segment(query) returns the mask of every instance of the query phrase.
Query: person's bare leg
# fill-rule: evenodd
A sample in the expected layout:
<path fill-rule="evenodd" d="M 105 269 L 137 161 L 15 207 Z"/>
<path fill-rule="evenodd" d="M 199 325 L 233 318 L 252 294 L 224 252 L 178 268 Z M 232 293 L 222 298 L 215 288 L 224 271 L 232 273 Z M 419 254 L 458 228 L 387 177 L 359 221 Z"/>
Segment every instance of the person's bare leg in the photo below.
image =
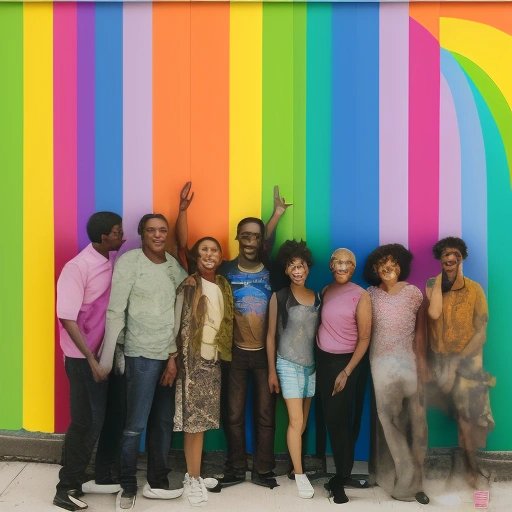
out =
<path fill-rule="evenodd" d="M 302 435 L 304 422 L 303 409 L 303 398 L 294 398 L 292 399 L 285 399 L 289 418 L 289 422 L 287 430 L 287 443 L 295 474 L 302 474 L 303 472 L 301 456 L 302 454 Z"/>
<path fill-rule="evenodd" d="M 305 432 L 307 425 L 310 410 L 312 398 L 304 398 L 303 401 L 302 405 L 303 419 L 303 423 L 302 428 L 301 435 Z"/>
<path fill-rule="evenodd" d="M 190 433 L 184 432 L 184 449 L 188 473 L 191 478 L 196 478 L 200 477 L 201 463 L 203 444 L 204 432 L 194 433 Z"/>

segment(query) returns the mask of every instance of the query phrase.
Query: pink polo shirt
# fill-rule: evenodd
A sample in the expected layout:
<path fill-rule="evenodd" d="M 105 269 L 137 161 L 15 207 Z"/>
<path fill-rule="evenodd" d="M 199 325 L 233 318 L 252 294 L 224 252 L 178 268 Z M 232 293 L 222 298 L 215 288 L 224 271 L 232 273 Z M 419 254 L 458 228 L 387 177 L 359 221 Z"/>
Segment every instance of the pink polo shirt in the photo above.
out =
<path fill-rule="evenodd" d="M 105 328 L 106 312 L 109 300 L 113 267 L 111 259 L 107 259 L 98 252 L 89 244 L 74 258 L 67 263 L 62 270 L 57 283 L 57 303 L 56 307 L 58 319 L 76 320 L 90 350 L 96 355 L 101 345 Z M 60 344 L 65 356 L 76 358 L 84 358 L 64 328 L 59 321 Z"/>
<path fill-rule="evenodd" d="M 364 290 L 359 286 L 349 281 L 348 283 L 341 285 L 334 283 L 327 288 L 322 299 L 321 322 L 318 330 L 317 339 L 317 343 L 320 349 L 326 352 L 337 354 L 348 353 L 353 353 L 357 344 L 358 334 L 356 315 L 357 306 Z"/>

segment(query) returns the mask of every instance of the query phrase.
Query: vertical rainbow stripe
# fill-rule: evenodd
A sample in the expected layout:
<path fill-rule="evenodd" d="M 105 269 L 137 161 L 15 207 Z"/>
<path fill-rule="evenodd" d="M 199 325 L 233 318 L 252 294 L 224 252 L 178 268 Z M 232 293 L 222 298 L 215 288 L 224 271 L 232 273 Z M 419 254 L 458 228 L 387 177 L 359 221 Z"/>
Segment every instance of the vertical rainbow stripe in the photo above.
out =
<path fill-rule="evenodd" d="M 399 242 L 409 245 L 415 256 L 411 281 L 421 286 L 439 269 L 429 250 L 438 237 L 454 234 L 465 237 L 471 250 L 464 271 L 486 287 L 490 306 L 489 340 L 486 346 L 486 367 L 499 378 L 492 395 L 497 427 L 489 438 L 489 449 L 511 450 L 508 434 L 512 420 L 505 403 L 511 380 L 506 364 L 512 352 L 505 340 L 512 332 L 512 319 L 505 313 L 512 284 L 506 256 L 511 251 L 512 95 L 512 18 L 509 3 L 402 3 L 151 2 L 147 3 L 0 3 L 0 166 L 3 180 L 0 203 L 4 227 L 0 266 L 0 399 L 3 405 L 0 428 L 62 432 L 68 424 L 67 383 L 55 330 L 54 283 L 63 265 L 87 243 L 85 223 L 92 211 L 108 209 L 122 213 L 128 241 L 124 250 L 138 246 L 136 226 L 142 213 L 161 210 L 171 221 L 176 217 L 178 192 L 185 181 L 192 180 L 196 194 L 189 218 L 191 240 L 206 233 L 220 238 L 227 256 L 236 254 L 235 223 L 248 214 L 268 218 L 272 209 L 272 188 L 276 183 L 292 206 L 279 224 L 278 242 L 290 237 L 305 238 L 316 256 L 310 282 L 318 290 L 330 279 L 327 262 L 333 248 L 350 246 L 358 255 L 357 281 L 367 253 L 380 243 Z M 445 444 L 442 419 L 431 418 L 431 444 Z M 283 428 L 279 429 L 277 449 L 284 448 Z M 221 438 L 209 437 L 212 448 Z"/>

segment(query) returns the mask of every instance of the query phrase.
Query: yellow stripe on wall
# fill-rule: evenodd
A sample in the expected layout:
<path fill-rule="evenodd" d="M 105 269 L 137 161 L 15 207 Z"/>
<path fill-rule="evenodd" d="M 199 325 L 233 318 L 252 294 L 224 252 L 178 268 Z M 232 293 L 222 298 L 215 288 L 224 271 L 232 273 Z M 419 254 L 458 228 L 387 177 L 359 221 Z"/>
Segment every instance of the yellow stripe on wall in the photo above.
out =
<path fill-rule="evenodd" d="M 53 6 L 49 3 L 26 3 L 24 7 L 23 35 L 24 113 L 24 138 L 23 157 L 24 161 L 23 208 L 23 273 L 23 428 L 34 431 L 54 432 L 54 303 L 53 190 Z"/>
<path fill-rule="evenodd" d="M 237 222 L 245 216 L 261 216 L 262 162 L 262 3 L 231 3 L 230 8 L 230 155 L 229 201 L 230 258 L 238 253 L 238 245 L 235 239 Z"/>

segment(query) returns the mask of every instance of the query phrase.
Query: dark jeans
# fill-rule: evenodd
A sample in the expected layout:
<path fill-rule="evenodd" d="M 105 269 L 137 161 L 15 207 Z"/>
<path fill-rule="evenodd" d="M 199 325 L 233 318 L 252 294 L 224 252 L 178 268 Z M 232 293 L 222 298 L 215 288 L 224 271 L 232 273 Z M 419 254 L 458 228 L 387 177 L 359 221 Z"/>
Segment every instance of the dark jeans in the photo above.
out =
<path fill-rule="evenodd" d="M 106 483 L 117 480 L 119 476 L 120 454 L 120 449 L 122 434 L 126 418 L 126 380 L 124 375 L 116 375 L 111 371 L 108 383 L 108 389 L 106 410 L 103 427 L 98 442 L 95 461 L 95 477 L 96 483 Z M 113 479 L 112 470 L 113 468 L 116 478 Z"/>
<path fill-rule="evenodd" d="M 252 375 L 254 383 L 254 408 L 255 436 L 253 460 L 253 469 L 260 473 L 266 473 L 273 470 L 275 465 L 274 450 L 275 420 L 275 394 L 270 393 L 268 385 L 268 368 L 266 350 L 252 351 L 242 350 L 234 345 L 232 361 L 229 370 L 227 395 L 228 409 L 224 427 L 227 435 L 228 451 L 227 469 L 237 473 L 245 471 L 247 466 L 245 439 L 245 407 L 249 375 Z"/>
<path fill-rule="evenodd" d="M 175 387 L 170 388 L 159 385 L 159 381 L 167 363 L 167 360 L 158 360 L 141 357 L 126 357 L 126 384 L 127 416 L 121 444 L 121 467 L 120 484 L 126 492 L 136 492 L 137 488 L 136 473 L 140 439 L 142 433 L 147 423 L 147 450 L 148 454 L 147 479 L 150 486 L 154 488 L 168 488 L 168 458 L 171 442 L 175 406 L 174 397 Z"/>
<path fill-rule="evenodd" d="M 354 461 L 354 422 L 358 407 L 354 400 L 359 377 L 359 365 L 347 379 L 344 389 L 335 395 L 331 396 L 337 375 L 347 366 L 353 354 L 333 354 L 317 349 L 317 385 L 321 398 L 325 422 L 331 443 L 336 470 L 336 474 L 344 478 L 350 477 Z"/>
<path fill-rule="evenodd" d="M 62 467 L 59 473 L 59 482 L 56 490 L 63 490 L 80 489 L 83 482 L 85 471 L 91 457 L 93 449 L 102 428 L 107 398 L 107 382 L 95 383 L 89 364 L 85 358 L 73 358 L 65 357 L 65 367 L 70 385 L 70 401 L 71 423 L 67 431 L 64 442 L 62 458 Z"/>

